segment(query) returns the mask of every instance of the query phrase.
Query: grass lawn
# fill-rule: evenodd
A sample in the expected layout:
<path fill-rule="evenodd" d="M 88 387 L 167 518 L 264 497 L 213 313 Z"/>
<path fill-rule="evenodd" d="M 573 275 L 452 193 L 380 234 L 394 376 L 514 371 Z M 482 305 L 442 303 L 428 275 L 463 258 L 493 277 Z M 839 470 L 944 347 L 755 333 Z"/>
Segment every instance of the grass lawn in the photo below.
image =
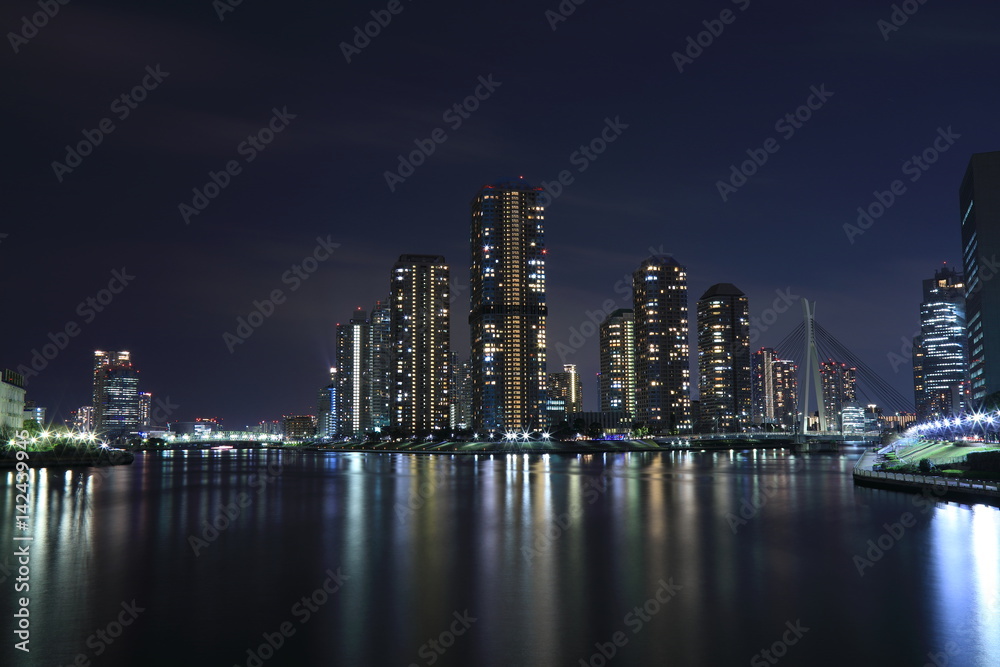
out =
<path fill-rule="evenodd" d="M 959 445 L 952 442 L 932 441 L 917 441 L 912 446 L 897 449 L 900 465 L 915 466 L 922 459 L 928 459 L 933 463 L 952 461 L 974 452 L 989 451 L 1000 449 L 997 444 L 989 443 L 974 446 L 970 445 Z"/>

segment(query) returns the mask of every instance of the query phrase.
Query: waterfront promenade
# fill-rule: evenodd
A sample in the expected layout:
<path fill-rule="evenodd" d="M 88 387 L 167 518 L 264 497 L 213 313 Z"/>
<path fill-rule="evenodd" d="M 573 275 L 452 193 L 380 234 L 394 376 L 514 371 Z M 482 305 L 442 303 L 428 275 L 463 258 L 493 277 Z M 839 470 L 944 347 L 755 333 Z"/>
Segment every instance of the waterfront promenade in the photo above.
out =
<path fill-rule="evenodd" d="M 1000 485 L 996 482 L 988 482 L 905 473 L 897 473 L 874 470 L 874 465 L 881 460 L 876 450 L 867 449 L 855 464 L 853 475 L 855 483 L 861 485 L 917 493 L 930 493 L 937 496 L 967 502 L 986 502 L 992 504 L 1000 504 Z"/>

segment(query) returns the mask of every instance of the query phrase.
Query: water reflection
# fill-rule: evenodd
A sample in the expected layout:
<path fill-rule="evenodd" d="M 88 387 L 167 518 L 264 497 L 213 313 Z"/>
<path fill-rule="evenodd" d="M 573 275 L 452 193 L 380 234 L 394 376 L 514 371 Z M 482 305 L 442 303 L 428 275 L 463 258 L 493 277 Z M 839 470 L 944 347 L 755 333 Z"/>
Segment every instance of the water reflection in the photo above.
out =
<path fill-rule="evenodd" d="M 779 449 L 742 452 L 619 453 L 600 455 L 431 456 L 248 451 L 142 454 L 131 467 L 33 471 L 32 618 L 40 664 L 64 664 L 88 650 L 86 637 L 111 619 L 122 601 L 136 600 L 150 610 L 100 658 L 102 664 L 247 664 L 247 651 L 286 620 L 295 623 L 296 633 L 266 664 L 424 665 L 433 653 L 436 665 L 576 665 L 621 630 L 627 639 L 614 664 L 744 664 L 779 637 L 786 621 L 802 620 L 811 630 L 781 664 L 850 664 L 865 663 L 922 664 L 951 640 L 962 645 L 950 665 L 999 665 L 1000 513 L 996 508 L 940 504 L 925 515 L 908 495 L 853 487 L 850 455 L 794 456 Z M 860 577 L 852 558 L 908 510 L 918 518 L 906 535 Z M 291 613 L 294 604 L 322 584 L 327 568 L 347 575 L 346 584 L 303 625 Z M 662 580 L 683 587 L 636 631 L 624 619 L 653 597 Z M 441 655 L 426 647 L 465 609 L 478 621 Z M 13 471 L 1 474 L 0 513 L 14 517 Z M 0 522 L 0 540 L 10 545 L 14 526 Z M 0 611 L 11 609 L 9 596 L 1 596 Z"/>

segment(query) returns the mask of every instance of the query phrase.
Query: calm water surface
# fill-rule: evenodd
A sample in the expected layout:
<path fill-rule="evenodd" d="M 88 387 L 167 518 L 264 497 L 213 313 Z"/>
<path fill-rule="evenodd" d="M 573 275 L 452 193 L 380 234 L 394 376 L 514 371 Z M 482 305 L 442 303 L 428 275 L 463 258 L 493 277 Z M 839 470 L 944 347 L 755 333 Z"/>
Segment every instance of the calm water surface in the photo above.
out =
<path fill-rule="evenodd" d="M 35 470 L 32 477 L 30 591 L 31 653 L 13 650 L 14 577 L 15 491 L 12 472 L 0 472 L 0 524 L 3 636 L 0 664 L 181 666 L 432 665 L 486 666 L 673 665 L 901 665 L 948 665 L 1000 666 L 1000 509 L 925 501 L 919 496 L 854 487 L 849 472 L 858 454 L 797 456 L 784 452 L 454 456 L 245 451 L 140 454 L 133 465 L 109 469 Z"/>

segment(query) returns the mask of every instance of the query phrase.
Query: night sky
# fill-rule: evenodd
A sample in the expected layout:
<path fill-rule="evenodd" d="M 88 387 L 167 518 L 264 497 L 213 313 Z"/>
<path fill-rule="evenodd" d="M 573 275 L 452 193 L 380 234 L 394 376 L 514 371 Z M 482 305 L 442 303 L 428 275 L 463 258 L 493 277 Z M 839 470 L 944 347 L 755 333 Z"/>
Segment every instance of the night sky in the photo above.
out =
<path fill-rule="evenodd" d="M 5 207 L 0 239 L 6 320 L 0 366 L 17 369 L 67 327 L 76 333 L 28 384 L 28 395 L 58 419 L 90 401 L 93 349 L 131 349 L 145 389 L 177 406 L 171 419 L 218 416 L 232 429 L 293 413 L 312 413 L 333 358 L 333 326 L 388 294 L 391 264 L 403 253 L 444 254 L 459 288 L 468 285 L 470 201 L 482 185 L 509 177 L 550 184 L 566 169 L 573 180 L 546 210 L 550 371 L 577 362 L 583 375 L 586 409 L 597 409 L 598 337 L 562 357 L 555 350 L 609 299 L 631 306 L 618 284 L 651 250 L 672 254 L 689 269 L 690 304 L 716 282 L 732 282 L 749 295 L 752 316 L 761 316 L 781 292 L 818 301 L 817 319 L 910 399 L 913 390 L 909 363 L 893 368 L 888 357 L 917 329 L 921 282 L 943 263 L 960 261 L 958 186 L 971 153 L 1000 150 L 1000 93 L 996 84 L 1000 7 L 994 2 L 909 0 L 907 22 L 891 31 L 891 2 L 802 3 L 749 0 L 679 3 L 586 1 L 556 22 L 559 2 L 240 2 L 69 2 L 36 31 L 21 20 L 40 11 L 36 2 L 14 0 L 2 6 Z M 223 337 L 277 288 L 285 299 L 244 342 L 228 346 Z M 384 174 L 440 128 L 434 153 L 391 191 Z M 852 239 L 844 229 L 898 179 L 901 193 L 874 224 Z M 717 184 L 748 158 L 747 149 L 768 160 L 724 201 Z M 457 296 L 452 314 L 452 346 L 464 357 L 469 351 L 466 290 Z M 754 348 L 779 342 L 802 318 L 798 301 L 754 341 Z M 197 215 L 180 211 L 231 161 L 234 174 Z M 304 280 L 285 273 L 314 253 L 319 240 L 341 245 Z M 343 52 L 374 11 L 392 19 L 364 48 Z M 112 281 L 115 270 L 135 277 L 97 313 L 85 305 Z M 720 34 L 678 70 L 678 59 L 707 22 Z M 950 132 L 947 149 L 924 171 L 907 162 Z M 84 131 L 101 141 L 68 172 L 67 147 L 84 142 Z M 616 137 L 595 160 L 574 153 L 601 135 Z M 447 111 L 478 90 L 483 98 L 467 119 Z M 245 142 L 271 123 L 282 130 L 257 148 Z M 803 124 L 776 123 L 812 99 Z M 145 82 L 141 103 L 120 98 Z"/>

